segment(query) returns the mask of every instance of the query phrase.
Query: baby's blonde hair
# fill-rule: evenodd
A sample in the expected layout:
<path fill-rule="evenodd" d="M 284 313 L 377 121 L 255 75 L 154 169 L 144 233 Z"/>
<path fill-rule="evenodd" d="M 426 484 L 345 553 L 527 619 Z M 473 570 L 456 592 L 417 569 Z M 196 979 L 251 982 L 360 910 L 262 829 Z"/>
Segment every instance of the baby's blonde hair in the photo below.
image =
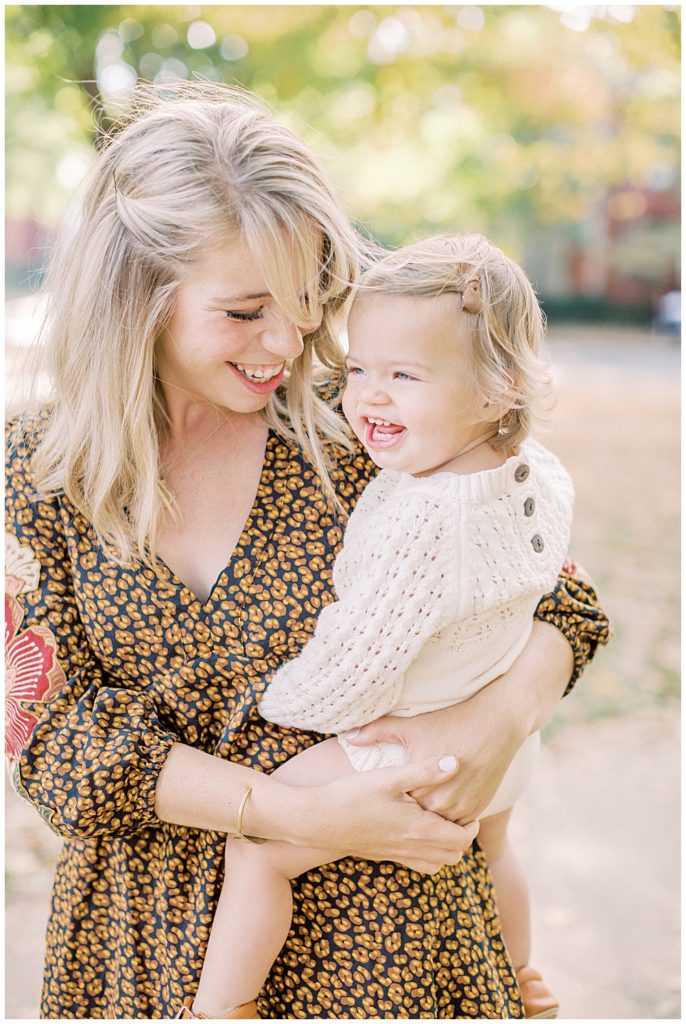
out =
<path fill-rule="evenodd" d="M 176 290 L 195 261 L 214 246 L 241 237 L 256 255 L 268 287 L 285 314 L 309 335 L 287 381 L 284 398 L 272 396 L 264 414 L 269 424 L 284 437 L 297 443 L 319 472 L 326 493 L 335 501 L 328 471 L 327 442 L 349 446 L 346 424 L 314 391 L 313 380 L 343 366 L 337 328 L 360 268 L 360 241 L 334 195 L 328 179 L 309 149 L 288 129 L 278 124 L 258 98 L 234 88 L 195 81 L 161 89 L 139 87 L 131 113 L 117 128 L 98 157 L 86 187 L 77 228 L 58 246 L 47 278 L 48 308 L 43 338 L 54 400 L 46 432 L 34 458 L 35 482 L 44 493 L 64 493 L 88 519 L 108 554 L 124 563 L 135 559 L 154 566 L 156 527 L 166 499 L 160 471 L 160 444 L 169 423 L 155 367 L 155 344 L 172 312 Z"/>
<path fill-rule="evenodd" d="M 476 386 L 479 394 L 499 411 L 499 431 L 493 446 L 506 449 L 514 448 L 527 437 L 533 422 L 541 418 L 551 402 L 552 380 L 549 366 L 539 355 L 544 333 L 544 317 L 531 284 L 520 267 L 483 236 L 476 234 L 455 234 L 435 237 L 409 245 L 381 257 L 365 274 L 358 294 L 361 298 L 370 293 L 432 297 L 452 293 L 463 295 L 463 315 L 468 318 Z"/>

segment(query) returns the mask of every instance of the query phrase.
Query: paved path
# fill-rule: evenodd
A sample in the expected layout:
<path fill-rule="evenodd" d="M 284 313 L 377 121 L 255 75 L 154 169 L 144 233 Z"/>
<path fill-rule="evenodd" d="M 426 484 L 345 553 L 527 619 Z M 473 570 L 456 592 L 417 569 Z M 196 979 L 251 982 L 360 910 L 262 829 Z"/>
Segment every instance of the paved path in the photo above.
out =
<path fill-rule="evenodd" d="M 564 1019 L 680 1018 L 679 897 L 680 890 L 679 811 L 679 717 L 676 707 L 647 710 L 641 714 L 561 729 L 543 746 L 541 766 L 533 785 L 513 814 L 513 837 L 530 879 L 533 909 L 533 962 L 542 970 L 560 999 Z M 565 716 L 564 705 L 557 719 Z"/>

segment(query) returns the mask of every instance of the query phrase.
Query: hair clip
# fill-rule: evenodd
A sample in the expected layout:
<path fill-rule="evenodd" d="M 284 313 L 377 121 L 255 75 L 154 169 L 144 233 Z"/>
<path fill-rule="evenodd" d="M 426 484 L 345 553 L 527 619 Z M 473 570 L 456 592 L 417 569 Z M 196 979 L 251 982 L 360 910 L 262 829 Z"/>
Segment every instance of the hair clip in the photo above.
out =
<path fill-rule="evenodd" d="M 467 280 L 462 291 L 462 308 L 464 312 L 475 315 L 481 314 L 482 308 L 482 302 L 480 280 L 478 275 Z"/>
<path fill-rule="evenodd" d="M 462 310 L 468 314 L 477 315 L 482 312 L 482 301 L 480 277 L 473 264 L 467 263 L 458 263 L 456 268 L 458 272 L 464 279 L 464 283 L 461 290 L 462 298 Z"/>

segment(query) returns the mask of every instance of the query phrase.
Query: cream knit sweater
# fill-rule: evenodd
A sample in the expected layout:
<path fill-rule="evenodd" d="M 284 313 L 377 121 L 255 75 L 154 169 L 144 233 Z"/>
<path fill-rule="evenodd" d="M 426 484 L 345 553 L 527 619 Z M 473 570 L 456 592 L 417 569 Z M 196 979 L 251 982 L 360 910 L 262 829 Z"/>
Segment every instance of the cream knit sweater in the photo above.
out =
<path fill-rule="evenodd" d="M 384 469 L 364 490 L 352 515 L 332 574 L 338 600 L 321 610 L 314 635 L 297 657 L 278 669 L 260 704 L 259 711 L 269 721 L 324 733 L 344 732 L 386 714 L 410 716 L 447 707 L 469 697 L 506 670 L 526 644 L 539 598 L 553 588 L 569 547 L 573 497 L 572 481 L 556 457 L 534 440 L 526 440 L 518 454 L 496 469 L 467 475 L 440 473 L 422 479 Z M 383 763 L 398 763 L 399 757 L 370 758 L 370 748 L 355 748 L 342 743 L 358 771 Z"/>

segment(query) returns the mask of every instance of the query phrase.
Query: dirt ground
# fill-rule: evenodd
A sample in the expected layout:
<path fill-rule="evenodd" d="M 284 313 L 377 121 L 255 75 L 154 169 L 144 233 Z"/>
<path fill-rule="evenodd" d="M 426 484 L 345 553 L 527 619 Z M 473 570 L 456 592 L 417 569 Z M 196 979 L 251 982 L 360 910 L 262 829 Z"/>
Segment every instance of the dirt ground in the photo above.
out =
<path fill-rule="evenodd" d="M 542 439 L 563 457 L 576 482 L 577 494 L 573 555 L 592 571 L 616 633 L 612 645 L 601 652 L 574 694 L 564 701 L 546 733 L 539 776 L 514 813 L 512 834 L 528 873 L 532 890 L 534 958 L 560 997 L 565 1019 L 680 1019 L 679 678 L 679 351 L 673 342 L 632 331 L 569 327 L 554 333 L 550 346 L 560 394 L 550 433 Z M 32 809 L 8 790 L 6 801 L 6 1019 L 29 1019 L 37 1015 L 43 938 L 53 862 L 59 843 Z"/>

